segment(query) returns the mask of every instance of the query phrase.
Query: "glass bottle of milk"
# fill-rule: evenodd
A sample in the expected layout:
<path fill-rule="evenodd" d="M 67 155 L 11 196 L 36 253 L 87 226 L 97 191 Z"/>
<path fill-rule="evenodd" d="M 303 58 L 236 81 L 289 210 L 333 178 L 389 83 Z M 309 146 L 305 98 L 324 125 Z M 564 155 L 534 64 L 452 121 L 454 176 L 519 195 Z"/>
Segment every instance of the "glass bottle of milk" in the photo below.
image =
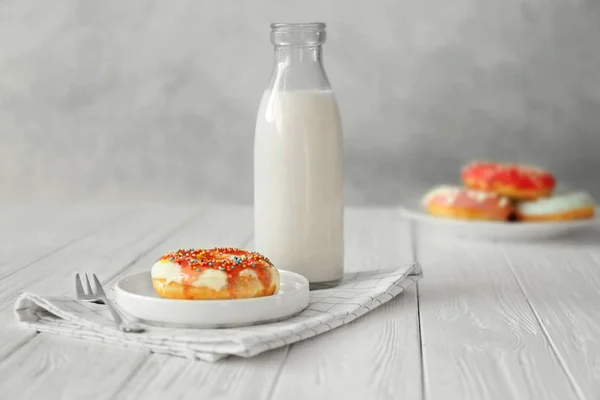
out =
<path fill-rule="evenodd" d="M 334 286 L 342 279 L 344 267 L 343 206 L 343 143 L 341 119 L 337 103 L 322 63 L 322 45 L 326 39 L 325 23 L 302 23 L 298 24 L 272 24 L 271 39 L 274 46 L 274 68 L 270 83 L 263 95 L 256 120 L 254 158 L 254 202 L 255 250 L 270 258 L 277 268 L 301 274 L 309 280 L 311 289 L 316 289 Z"/>

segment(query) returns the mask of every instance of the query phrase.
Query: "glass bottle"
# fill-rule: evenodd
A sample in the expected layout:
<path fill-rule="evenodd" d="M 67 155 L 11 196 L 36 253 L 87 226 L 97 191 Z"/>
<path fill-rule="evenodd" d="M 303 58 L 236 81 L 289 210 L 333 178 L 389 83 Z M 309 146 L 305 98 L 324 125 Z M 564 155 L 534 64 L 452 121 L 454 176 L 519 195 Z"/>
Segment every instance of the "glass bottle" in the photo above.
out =
<path fill-rule="evenodd" d="M 311 289 L 325 288 L 337 285 L 343 276 L 344 264 L 343 207 L 343 148 L 342 127 L 339 108 L 322 63 L 322 46 L 326 40 L 325 23 L 302 23 L 298 24 L 272 24 L 271 39 L 274 46 L 274 67 L 269 85 L 262 97 L 256 123 L 254 150 L 254 203 L 255 249 L 271 259 L 278 269 L 293 271 L 309 279 Z"/>

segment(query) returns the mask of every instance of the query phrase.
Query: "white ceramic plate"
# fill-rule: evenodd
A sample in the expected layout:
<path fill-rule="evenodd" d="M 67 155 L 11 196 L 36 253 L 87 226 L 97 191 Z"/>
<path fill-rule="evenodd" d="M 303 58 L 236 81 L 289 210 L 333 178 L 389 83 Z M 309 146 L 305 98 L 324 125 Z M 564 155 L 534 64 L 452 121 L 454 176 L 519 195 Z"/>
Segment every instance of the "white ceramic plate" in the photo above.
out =
<path fill-rule="evenodd" d="M 115 285 L 116 302 L 121 309 L 142 322 L 153 325 L 163 325 L 196 328 L 220 328 L 244 326 L 277 321 L 288 318 L 300 312 L 309 305 L 309 284 L 306 278 L 296 273 L 280 270 L 280 289 L 276 295 L 246 299 L 216 300 L 188 300 L 166 299 L 159 297 L 153 289 L 150 272 L 137 273 L 121 279 Z"/>
<path fill-rule="evenodd" d="M 564 236 L 579 230 L 593 226 L 600 226 L 598 217 L 584 220 L 548 222 L 504 222 L 482 221 L 471 221 L 437 217 L 427 214 L 418 201 L 413 200 L 400 207 L 400 211 L 407 217 L 411 218 L 419 223 L 419 225 L 438 233 L 469 238 L 487 240 L 539 240 Z"/>

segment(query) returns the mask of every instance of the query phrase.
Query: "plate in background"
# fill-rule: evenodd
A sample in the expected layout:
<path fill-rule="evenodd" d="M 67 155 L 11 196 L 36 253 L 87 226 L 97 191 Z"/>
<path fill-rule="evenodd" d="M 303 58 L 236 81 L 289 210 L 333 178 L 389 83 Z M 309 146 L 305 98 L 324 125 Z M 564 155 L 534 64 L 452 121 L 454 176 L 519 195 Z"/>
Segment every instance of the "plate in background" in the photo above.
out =
<path fill-rule="evenodd" d="M 215 300 L 184 300 L 160 298 L 156 293 L 153 288 L 150 272 L 140 272 L 121 279 L 115 284 L 115 296 L 118 306 L 125 312 L 143 322 L 151 325 L 170 326 L 189 328 L 221 328 L 245 326 L 278 321 L 294 316 L 306 308 L 309 303 L 309 284 L 306 278 L 298 274 L 280 269 L 280 288 L 277 294 L 269 296 L 245 299 Z"/>
<path fill-rule="evenodd" d="M 511 222 L 489 221 L 474 221 L 437 217 L 428 214 L 421 204 L 419 199 L 412 199 L 400 207 L 400 211 L 405 217 L 410 218 L 419 223 L 419 226 L 423 226 L 439 233 L 455 236 L 487 240 L 538 240 L 564 236 L 576 231 L 592 227 L 600 227 L 600 220 L 597 215 L 593 218 L 582 220 L 547 222 Z"/>

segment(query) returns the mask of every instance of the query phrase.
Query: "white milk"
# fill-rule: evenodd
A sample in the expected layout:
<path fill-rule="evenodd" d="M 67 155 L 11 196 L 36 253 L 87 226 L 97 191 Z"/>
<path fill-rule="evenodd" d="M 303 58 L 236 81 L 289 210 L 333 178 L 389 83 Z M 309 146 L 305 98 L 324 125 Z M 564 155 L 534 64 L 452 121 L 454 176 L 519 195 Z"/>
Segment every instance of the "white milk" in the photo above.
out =
<path fill-rule="evenodd" d="M 312 283 L 337 281 L 342 278 L 344 255 L 343 224 L 343 153 L 342 130 L 338 106 L 332 91 L 266 91 L 263 95 L 257 119 L 255 136 L 254 167 L 255 248 L 270 259 L 277 268 L 296 272 L 303 275 Z"/>

